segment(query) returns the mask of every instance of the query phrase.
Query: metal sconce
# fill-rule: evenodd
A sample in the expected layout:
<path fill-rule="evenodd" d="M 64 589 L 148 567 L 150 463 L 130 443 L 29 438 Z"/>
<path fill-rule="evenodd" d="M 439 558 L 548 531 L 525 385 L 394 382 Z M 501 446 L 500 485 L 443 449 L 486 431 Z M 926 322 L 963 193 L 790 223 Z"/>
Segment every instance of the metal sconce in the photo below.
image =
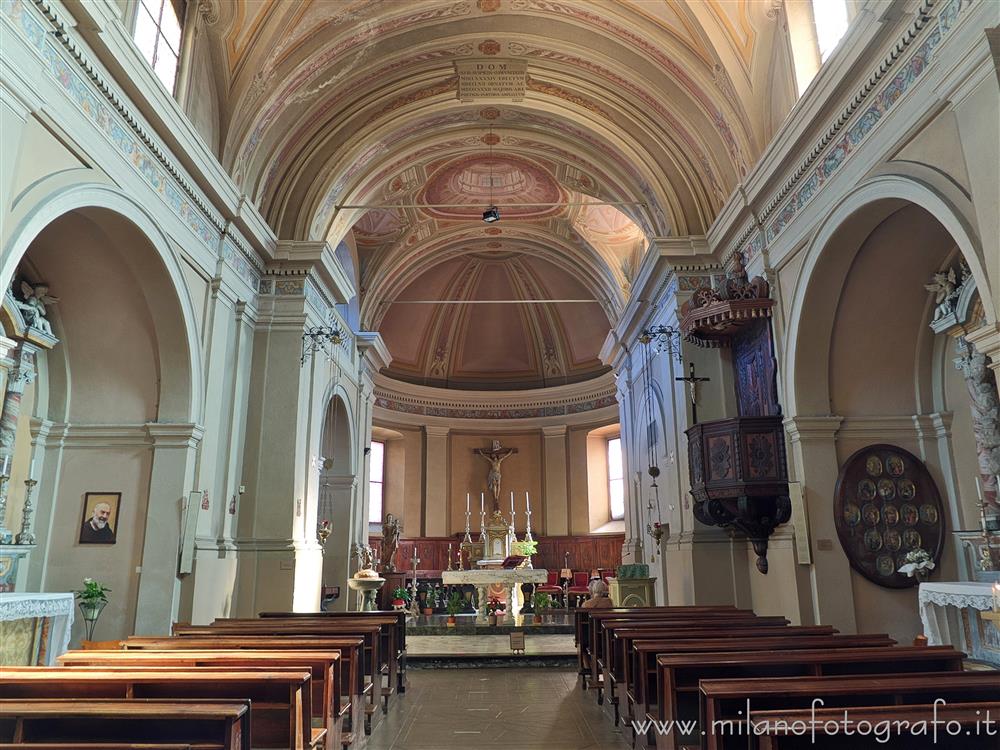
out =
<path fill-rule="evenodd" d="M 343 341 L 343 333 L 337 326 L 316 326 L 305 329 L 302 336 L 303 348 L 300 364 L 304 365 L 310 357 L 318 353 L 324 354 L 328 360 L 334 360 L 332 346 L 340 345 Z"/>
<path fill-rule="evenodd" d="M 681 332 L 671 326 L 657 325 L 643 330 L 639 337 L 639 342 L 645 345 L 654 344 L 657 354 L 665 351 L 679 362 L 682 362 L 681 339 Z"/>

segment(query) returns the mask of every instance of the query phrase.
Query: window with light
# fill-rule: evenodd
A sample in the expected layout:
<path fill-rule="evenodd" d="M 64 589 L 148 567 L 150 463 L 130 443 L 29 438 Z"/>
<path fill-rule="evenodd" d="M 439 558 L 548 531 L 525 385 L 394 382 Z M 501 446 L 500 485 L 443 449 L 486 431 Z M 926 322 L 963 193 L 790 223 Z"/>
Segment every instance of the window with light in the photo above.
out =
<path fill-rule="evenodd" d="M 812 0 L 815 28 L 821 63 L 825 62 L 846 32 L 848 25 L 848 12 L 846 0 Z"/>
<path fill-rule="evenodd" d="M 384 467 L 384 452 L 385 446 L 383 442 L 373 441 L 371 445 L 369 480 L 369 524 L 381 524 L 383 513 Z"/>
<path fill-rule="evenodd" d="M 183 0 L 138 0 L 133 38 L 140 51 L 169 92 L 173 92 L 178 68 L 184 4 Z"/>
<path fill-rule="evenodd" d="M 615 520 L 620 520 L 624 518 L 624 482 L 622 446 L 620 437 L 607 440 L 607 454 L 610 508 L 610 519 Z"/>

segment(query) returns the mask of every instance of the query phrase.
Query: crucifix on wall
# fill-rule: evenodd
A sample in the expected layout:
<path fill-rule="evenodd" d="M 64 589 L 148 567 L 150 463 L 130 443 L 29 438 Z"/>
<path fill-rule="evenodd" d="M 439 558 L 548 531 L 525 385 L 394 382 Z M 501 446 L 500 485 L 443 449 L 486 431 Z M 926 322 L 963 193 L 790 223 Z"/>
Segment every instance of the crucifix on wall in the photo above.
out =
<path fill-rule="evenodd" d="M 487 449 L 478 448 L 472 451 L 489 462 L 490 466 L 487 478 L 487 486 L 493 498 L 493 510 L 498 512 L 501 476 L 500 465 L 509 456 L 517 452 L 517 448 L 504 448 L 499 440 L 493 440 L 491 448 Z"/>
<path fill-rule="evenodd" d="M 691 404 L 692 406 L 692 424 L 698 424 L 697 413 L 697 387 L 700 382 L 708 382 L 711 378 L 695 376 L 695 362 L 689 362 L 689 375 L 686 377 L 676 377 L 674 380 L 684 382 L 688 385 Z"/>

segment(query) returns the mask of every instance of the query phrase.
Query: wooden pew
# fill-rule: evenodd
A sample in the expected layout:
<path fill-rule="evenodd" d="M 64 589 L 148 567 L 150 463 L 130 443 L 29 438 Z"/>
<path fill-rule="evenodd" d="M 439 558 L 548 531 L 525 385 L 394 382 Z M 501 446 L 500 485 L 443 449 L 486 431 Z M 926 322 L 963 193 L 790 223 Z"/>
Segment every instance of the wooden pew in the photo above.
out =
<path fill-rule="evenodd" d="M 381 647 L 382 641 L 382 624 L 371 620 L 360 622 L 320 621 L 313 619 L 289 621 L 253 619 L 245 621 L 221 621 L 210 626 L 175 625 L 174 632 L 177 637 L 209 637 L 221 635 L 295 636 L 358 635 L 365 639 L 366 659 L 366 672 L 372 679 L 371 703 L 366 709 L 370 714 L 381 701 L 383 715 L 388 712 L 389 698 L 393 694 L 398 666 L 394 648 L 384 652 Z M 382 687 L 382 675 L 387 676 L 388 686 Z"/>
<path fill-rule="evenodd" d="M 78 750 L 88 748 L 87 743 L 184 743 L 197 746 L 199 750 L 251 750 L 250 710 L 248 701 L 181 701 L 55 700 L 0 699 L 0 741 L 20 746 L 44 742 L 69 743 Z"/>
<path fill-rule="evenodd" d="M 574 644 L 577 648 L 578 654 L 578 673 L 581 677 L 581 688 L 587 690 L 586 680 L 591 675 L 590 656 L 590 631 L 591 615 L 595 612 L 640 616 L 646 612 L 652 612 L 660 614 L 668 614 L 674 612 L 684 612 L 690 615 L 699 613 L 718 612 L 745 612 L 749 610 L 739 610 L 732 606 L 658 606 L 639 608 L 618 608 L 597 610 L 577 608 L 574 612 Z"/>
<path fill-rule="evenodd" d="M 698 627 L 708 622 L 726 624 L 753 621 L 758 622 L 761 627 L 765 625 L 785 625 L 789 623 L 784 617 L 760 618 L 752 612 L 746 611 L 693 614 L 689 612 L 678 612 L 662 614 L 644 613 L 636 616 L 606 611 L 590 615 L 590 676 L 593 686 L 597 691 L 597 705 L 603 704 L 602 676 L 604 671 L 604 650 L 607 640 L 605 636 L 605 625 L 618 622 L 653 622 L 680 627 Z"/>
<path fill-rule="evenodd" d="M 405 662 L 405 614 L 394 611 L 375 611 L 369 612 L 309 613 L 294 613 L 284 614 L 270 611 L 267 618 L 219 618 L 212 622 L 212 627 L 243 626 L 250 623 L 258 627 L 282 625 L 293 631 L 309 633 L 328 624 L 345 625 L 374 623 L 380 627 L 380 652 L 384 661 L 387 684 L 382 691 L 385 711 L 388 707 L 389 698 L 398 691 Z M 400 619 L 404 620 L 404 626 L 400 626 Z"/>
<path fill-rule="evenodd" d="M 365 709 L 365 734 L 369 734 L 370 718 L 382 701 L 382 713 L 388 713 L 388 697 L 382 688 L 382 675 L 394 661 L 390 655 L 387 659 L 381 652 L 381 627 L 373 623 L 332 623 L 310 626 L 308 622 L 297 628 L 281 623 L 269 623 L 263 620 L 253 620 L 246 623 L 219 625 L 174 625 L 174 633 L 178 638 L 293 637 L 316 637 L 358 636 L 364 640 L 364 657 L 362 661 L 364 674 L 368 677 L 370 687 L 366 686 L 366 694 L 370 697 Z"/>
<path fill-rule="evenodd" d="M 326 728 L 312 729 L 311 672 L 307 670 L 289 671 L 237 671 L 230 669 L 222 671 L 186 668 L 150 671 L 132 669 L 124 671 L 106 670 L 84 670 L 60 667 L 17 668 L 7 666 L 0 673 L 0 698 L 30 700 L 72 699 L 82 702 L 94 699 L 140 700 L 211 699 L 249 700 L 252 706 L 250 721 L 254 748 L 275 748 L 283 750 L 305 750 L 326 747 Z"/>
<path fill-rule="evenodd" d="M 882 649 L 894 646 L 896 642 L 886 634 L 835 635 L 817 636 L 786 634 L 768 635 L 758 634 L 737 643 L 728 632 L 725 636 L 706 639 L 653 638 L 649 640 L 639 639 L 633 641 L 631 657 L 626 663 L 625 693 L 626 697 L 625 722 L 644 718 L 650 707 L 660 706 L 660 691 L 663 684 L 658 657 L 662 655 L 699 655 L 717 652 L 728 653 L 740 648 L 740 653 L 758 651 L 769 652 L 781 650 L 788 651 L 859 649 Z"/>
<path fill-rule="evenodd" d="M 700 684 L 701 713 L 706 729 L 702 746 L 710 750 L 746 749 L 750 738 L 735 736 L 711 728 L 727 726 L 718 722 L 729 721 L 746 722 L 745 712 L 748 700 L 752 711 L 765 711 L 810 708 L 815 700 L 823 700 L 823 708 L 922 705 L 943 699 L 949 705 L 1000 701 L 1000 672 L 952 672 L 939 673 L 843 675 L 820 677 L 787 677 L 775 679 L 740 679 L 702 680 Z"/>
<path fill-rule="evenodd" d="M 623 686 L 628 686 L 633 670 L 630 663 L 634 654 L 632 647 L 634 642 L 642 640 L 692 640 L 713 637 L 744 640 L 753 637 L 783 636 L 788 637 L 815 637 L 832 635 L 836 632 L 834 628 L 827 626 L 759 626 L 741 623 L 721 628 L 700 626 L 676 628 L 671 626 L 634 627 L 632 623 L 613 622 L 605 624 L 605 632 L 611 644 L 604 647 L 603 668 L 603 681 L 609 704 L 613 707 L 615 726 L 619 721 L 619 705 Z"/>
<path fill-rule="evenodd" d="M 935 673 L 958 672 L 962 670 L 964 654 L 948 647 L 831 648 L 828 643 L 821 648 L 798 650 L 786 647 L 780 650 L 757 652 L 738 651 L 689 654 L 661 654 L 657 656 L 656 689 L 655 702 L 643 713 L 636 712 L 636 717 L 661 721 L 694 721 L 700 716 L 699 685 L 704 680 L 742 678 L 778 678 L 794 676 L 860 675 L 878 673 Z M 676 736 L 656 738 L 658 748 L 676 750 L 680 742 Z M 845 639 L 859 636 L 840 636 Z"/>
<path fill-rule="evenodd" d="M 407 612 L 402 610 L 379 610 L 372 612 L 325 611 L 312 613 L 278 612 L 263 612 L 258 615 L 262 618 L 292 618 L 315 617 L 323 619 L 346 620 L 377 618 L 392 616 L 396 618 L 395 625 L 391 626 L 395 629 L 394 637 L 399 665 L 397 688 L 398 694 L 404 694 L 407 686 L 406 671 L 407 652 L 406 641 L 406 630 Z"/>
<path fill-rule="evenodd" d="M 339 653 L 342 664 L 342 694 L 350 701 L 349 726 L 343 729 L 356 735 L 363 723 L 366 736 L 371 733 L 371 720 L 374 688 L 371 682 L 366 683 L 366 661 L 364 657 L 364 640 L 360 637 L 308 637 L 222 636 L 204 637 L 164 637 L 134 636 L 125 641 L 123 645 L 126 651 L 252 650 L 280 650 L 319 651 L 328 654 Z M 62 662 L 68 665 L 72 663 L 81 664 L 87 663 L 86 654 L 105 654 L 116 653 L 111 651 L 73 652 L 72 662 L 68 659 Z"/>
<path fill-rule="evenodd" d="M 353 683 L 344 680 L 341 669 L 341 659 L 339 653 L 289 650 L 247 650 L 191 651 L 181 650 L 71 651 L 59 657 L 60 664 L 79 670 L 103 670 L 119 672 L 129 670 L 152 671 L 198 668 L 207 671 L 230 671 L 234 668 L 243 671 L 264 671 L 308 668 L 312 674 L 312 706 L 314 723 L 327 729 L 327 750 L 350 746 L 354 739 L 351 727 L 351 701 L 341 692 L 345 687 L 349 688 Z M 361 714 L 356 717 L 355 726 L 361 727 Z M 360 695 L 355 697 L 355 705 L 360 705 Z"/>
<path fill-rule="evenodd" d="M 760 734 L 754 739 L 760 750 L 841 750 L 848 742 L 853 750 L 995 750 L 999 744 L 996 721 L 1000 714 L 1000 702 L 950 705 L 887 706 L 855 708 L 845 717 L 843 708 L 825 708 L 750 712 L 751 722 Z"/>
<path fill-rule="evenodd" d="M 606 619 L 601 622 L 602 637 L 601 656 L 596 662 L 601 671 L 600 683 L 610 702 L 615 708 L 615 722 L 617 726 L 617 707 L 618 703 L 617 686 L 624 677 L 624 663 L 629 639 L 618 637 L 618 633 L 648 633 L 651 639 L 656 633 L 665 636 L 678 632 L 688 634 L 688 637 L 729 637 L 729 631 L 765 631 L 761 635 L 785 634 L 790 626 L 785 618 L 776 618 L 772 623 L 766 618 L 740 618 L 736 622 L 725 616 L 710 619 L 712 626 L 707 629 L 705 619 L 694 625 L 679 621 L 644 620 L 636 621 L 613 619 Z M 805 633 L 799 628 L 793 632 L 811 635 L 830 635 L 835 630 L 828 626 L 818 626 Z"/>
<path fill-rule="evenodd" d="M 660 619 L 643 618 L 634 622 L 629 618 L 620 616 L 600 617 L 592 617 L 591 632 L 591 657 L 593 686 L 596 688 L 598 705 L 602 705 L 604 696 L 604 674 L 606 670 L 605 650 L 611 646 L 607 635 L 607 627 L 613 623 L 624 624 L 657 623 L 651 627 L 690 628 L 703 628 L 721 629 L 739 625 L 747 627 L 772 627 L 788 625 L 788 619 L 781 617 L 758 617 L 752 614 L 741 614 L 733 615 L 724 613 L 712 614 L 708 613 L 697 617 L 671 617 Z"/>

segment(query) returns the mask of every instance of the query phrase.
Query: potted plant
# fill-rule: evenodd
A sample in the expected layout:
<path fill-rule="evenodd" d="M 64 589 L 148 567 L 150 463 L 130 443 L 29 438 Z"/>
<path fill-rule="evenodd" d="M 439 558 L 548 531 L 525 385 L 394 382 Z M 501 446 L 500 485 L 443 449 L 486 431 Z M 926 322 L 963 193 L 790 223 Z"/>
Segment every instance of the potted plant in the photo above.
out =
<path fill-rule="evenodd" d="M 406 608 L 410 600 L 410 594 L 404 587 L 398 587 L 393 590 L 391 604 L 395 610 L 401 610 Z"/>
<path fill-rule="evenodd" d="M 488 625 L 493 626 L 497 626 L 498 616 L 498 611 L 503 607 L 499 599 L 495 598 L 490 598 L 486 606 Z"/>
<path fill-rule="evenodd" d="M 429 586 L 424 585 L 421 590 L 423 594 L 423 601 L 422 612 L 425 616 L 429 616 L 433 614 L 433 604 L 432 591 Z"/>
<path fill-rule="evenodd" d="M 544 610 L 551 608 L 553 603 L 550 595 L 542 592 L 535 592 L 532 598 L 532 605 L 534 610 L 533 621 L 534 624 L 542 624 L 542 614 Z"/>
<path fill-rule="evenodd" d="M 907 553 L 904 557 L 904 564 L 898 569 L 898 573 L 902 573 L 921 582 L 926 581 L 935 567 L 935 563 L 929 553 L 921 548 L 916 548 Z"/>
<path fill-rule="evenodd" d="M 74 592 L 85 623 L 87 641 L 93 640 L 93 633 L 98 619 L 108 601 L 107 594 L 111 590 L 90 577 L 83 579 L 84 588 Z"/>
<path fill-rule="evenodd" d="M 458 591 L 453 591 L 447 601 L 446 605 L 446 609 L 448 616 L 447 623 L 448 627 L 455 627 L 456 623 L 456 616 L 463 608 L 463 599 L 462 594 Z"/>

